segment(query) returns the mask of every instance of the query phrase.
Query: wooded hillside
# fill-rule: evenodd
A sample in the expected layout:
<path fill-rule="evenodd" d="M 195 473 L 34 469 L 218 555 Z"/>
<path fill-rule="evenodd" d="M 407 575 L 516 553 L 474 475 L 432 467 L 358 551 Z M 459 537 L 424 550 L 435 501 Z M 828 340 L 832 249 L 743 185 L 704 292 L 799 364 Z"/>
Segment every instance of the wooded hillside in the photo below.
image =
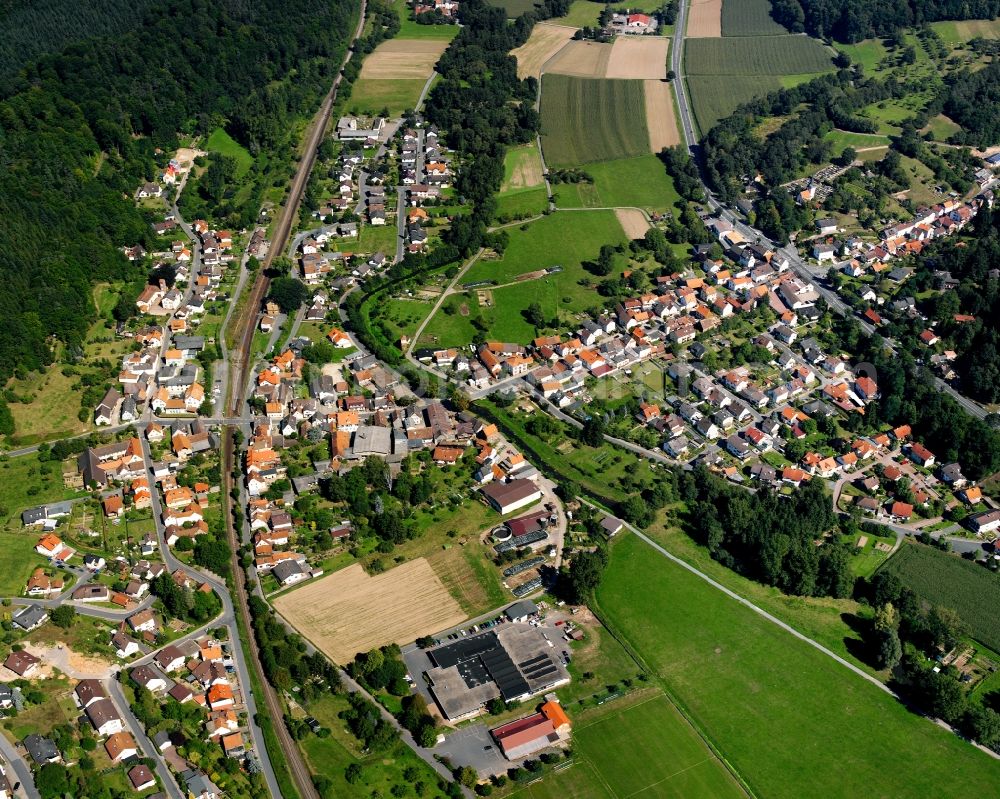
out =
<path fill-rule="evenodd" d="M 152 179 L 178 144 L 177 133 L 202 134 L 221 124 L 252 153 L 276 151 L 289 145 L 291 120 L 312 110 L 337 70 L 357 12 L 357 2 L 313 3 L 302 0 L 165 0 L 149 10 L 141 28 L 67 46 L 61 53 L 42 57 L 6 84 L 0 103 L 0 251 L 0 307 L 5 323 L 0 330 L 0 378 L 52 362 L 51 335 L 66 343 L 69 355 L 77 351 L 94 314 L 90 290 L 93 281 L 121 279 L 133 269 L 117 248 L 151 239 L 148 222 L 135 208 L 130 196 L 140 181 Z"/>

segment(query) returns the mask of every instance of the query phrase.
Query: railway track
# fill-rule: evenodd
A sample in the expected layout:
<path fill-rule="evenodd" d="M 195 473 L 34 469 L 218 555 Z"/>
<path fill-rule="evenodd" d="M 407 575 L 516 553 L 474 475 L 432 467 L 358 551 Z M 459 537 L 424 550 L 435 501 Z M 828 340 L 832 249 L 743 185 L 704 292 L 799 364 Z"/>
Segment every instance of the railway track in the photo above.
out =
<path fill-rule="evenodd" d="M 291 184 L 287 201 L 275 227 L 268 253 L 255 279 L 247 305 L 238 323 L 239 344 L 230 361 L 230 418 L 242 418 L 246 389 L 253 366 L 252 346 L 257 316 L 270 285 L 267 273 L 276 255 L 284 252 L 298 208 L 316 158 L 318 148 L 322 141 L 343 76 L 343 68 L 353 56 L 353 46 L 363 31 L 366 15 L 366 0 L 361 0 L 359 21 L 337 76 L 325 98 L 308 136 L 303 156 Z M 242 620 L 252 661 L 249 665 L 254 671 L 262 688 L 264 704 L 299 795 L 305 799 L 321 799 L 312 781 L 312 775 L 284 722 L 282 704 L 277 693 L 264 675 L 249 609 L 247 577 L 239 562 L 238 552 L 240 541 L 233 511 L 233 476 L 236 457 L 232 425 L 223 426 L 222 488 L 227 535 L 231 550 L 231 566 L 234 577 L 233 591 L 236 610 Z"/>

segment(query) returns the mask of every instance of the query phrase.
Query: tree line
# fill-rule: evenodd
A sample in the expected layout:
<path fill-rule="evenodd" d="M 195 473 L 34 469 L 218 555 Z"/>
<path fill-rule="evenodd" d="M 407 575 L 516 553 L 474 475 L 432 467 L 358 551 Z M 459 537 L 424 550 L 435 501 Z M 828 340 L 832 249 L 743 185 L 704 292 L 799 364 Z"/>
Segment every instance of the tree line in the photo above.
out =
<path fill-rule="evenodd" d="M 815 37 L 851 43 L 876 36 L 886 37 L 903 28 L 944 20 L 992 19 L 1000 15 L 1000 0 L 772 0 L 772 17 L 794 33 L 806 32 Z"/>

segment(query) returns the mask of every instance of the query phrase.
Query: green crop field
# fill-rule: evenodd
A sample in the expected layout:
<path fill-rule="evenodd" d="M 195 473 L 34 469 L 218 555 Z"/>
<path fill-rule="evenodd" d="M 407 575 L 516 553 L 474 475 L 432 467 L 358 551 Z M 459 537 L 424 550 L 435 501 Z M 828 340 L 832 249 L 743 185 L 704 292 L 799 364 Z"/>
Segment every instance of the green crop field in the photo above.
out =
<path fill-rule="evenodd" d="M 901 703 L 847 668 L 660 555 L 635 536 L 628 536 L 614 545 L 611 560 L 597 594 L 597 607 L 610 626 L 632 647 L 756 795 L 775 799 L 807 797 L 892 797 L 993 795 L 1000 778 L 1000 764 L 953 734 L 906 709 Z"/>
<path fill-rule="evenodd" d="M 237 164 L 236 178 L 241 178 L 246 175 L 253 163 L 253 158 L 249 152 L 229 135 L 223 128 L 219 127 L 212 132 L 206 141 L 204 147 L 209 153 L 213 152 L 233 158 Z"/>
<path fill-rule="evenodd" d="M 649 152 L 649 138 L 646 125 L 643 83 L 638 80 L 614 80 L 582 78 L 545 74 L 542 81 L 541 116 L 543 150 L 549 167 L 572 166 L 645 154 Z"/>
<path fill-rule="evenodd" d="M 787 30 L 773 19 L 770 14 L 771 4 L 770 0 L 723 0 L 722 4 L 721 21 L 722 37 L 749 36 L 769 36 L 787 34 Z"/>
<path fill-rule="evenodd" d="M 585 171 L 593 177 L 593 183 L 563 184 L 554 187 L 557 207 L 585 207 L 589 208 L 614 207 L 637 207 L 652 211 L 662 212 L 674 206 L 680 199 L 661 161 L 654 154 L 633 158 L 587 164 Z"/>
<path fill-rule="evenodd" d="M 913 544 L 903 546 L 882 568 L 896 575 L 921 598 L 936 605 L 947 607 L 956 612 L 968 627 L 973 637 L 995 650 L 1000 650 L 1000 619 L 997 614 L 1000 603 L 1000 577 L 982 567 L 931 547 Z"/>
<path fill-rule="evenodd" d="M 756 97 L 761 97 L 781 88 L 780 79 L 774 76 L 698 75 L 687 76 L 687 83 L 693 111 L 700 130 L 705 133 L 718 122 L 733 113 L 738 106 Z"/>
<path fill-rule="evenodd" d="M 832 69 L 832 53 L 818 41 L 802 35 L 786 35 L 782 36 L 689 39 L 685 48 L 686 70 L 689 75 L 788 75 L 825 72 Z"/>
<path fill-rule="evenodd" d="M 654 695 L 630 706 L 618 707 L 614 704 L 588 713 L 573 729 L 574 765 L 511 795 L 527 799 L 544 799 L 570 797 L 577 799 L 598 799 L 634 796 L 643 793 L 649 797 L 686 799 L 739 797 L 746 796 L 725 768 L 662 693 Z M 591 721 L 591 714 L 599 716 Z"/>

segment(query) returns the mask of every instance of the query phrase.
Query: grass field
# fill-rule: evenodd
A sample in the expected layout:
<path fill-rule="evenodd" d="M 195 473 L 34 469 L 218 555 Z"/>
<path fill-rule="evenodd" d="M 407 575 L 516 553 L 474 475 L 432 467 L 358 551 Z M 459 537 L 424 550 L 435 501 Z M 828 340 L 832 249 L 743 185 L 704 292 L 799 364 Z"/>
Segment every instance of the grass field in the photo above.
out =
<path fill-rule="evenodd" d="M 421 322 L 431 310 L 432 303 L 427 301 L 406 299 L 388 299 L 380 303 L 385 310 L 384 317 L 380 317 L 385 325 L 393 335 L 393 340 L 398 340 L 401 335 L 412 336 Z"/>
<path fill-rule="evenodd" d="M 522 219 L 540 214 L 548 208 L 548 195 L 544 186 L 531 188 L 502 193 L 497 196 L 496 219 Z"/>
<path fill-rule="evenodd" d="M 1000 775 L 1000 765 L 952 734 L 911 713 L 896 700 L 826 656 L 656 553 L 640 540 L 630 535 L 617 543 L 596 599 L 605 619 L 639 655 L 758 796 L 795 799 L 805 796 L 844 797 L 963 796 L 993 793 Z"/>
<path fill-rule="evenodd" d="M 450 42 L 458 34 L 460 27 L 454 24 L 440 25 L 426 25 L 417 23 L 409 18 L 408 10 L 404 6 L 401 13 L 401 26 L 397 37 L 403 39 L 431 39 L 442 40 Z"/>
<path fill-rule="evenodd" d="M 655 694 L 634 704 L 611 704 L 583 715 L 573 728 L 574 765 L 511 795 L 528 799 L 570 798 L 585 799 L 643 796 L 685 799 L 740 797 L 745 794 L 720 762 L 662 694 Z"/>
<path fill-rule="evenodd" d="M 379 79 L 359 78 L 354 82 L 352 92 L 347 104 L 352 113 L 363 114 L 378 114 L 384 108 L 388 108 L 390 116 L 397 116 L 408 110 L 413 109 L 427 80 L 423 79 Z"/>
<path fill-rule="evenodd" d="M 649 139 L 646 124 L 643 82 L 638 80 L 609 80 L 578 78 L 559 75 L 544 75 L 542 83 L 541 116 L 543 149 L 549 167 L 571 166 L 644 154 L 649 152 Z"/>
<path fill-rule="evenodd" d="M 975 38 L 992 39 L 1000 38 L 1000 18 L 991 20 L 972 20 L 937 22 L 930 25 L 947 44 L 953 45 L 967 42 Z"/>
<path fill-rule="evenodd" d="M 834 130 L 827 133 L 824 137 L 832 143 L 831 157 L 838 157 L 848 146 L 856 150 L 865 150 L 875 147 L 888 147 L 890 141 L 887 137 L 875 134 L 863 134 L 839 130 Z"/>
<path fill-rule="evenodd" d="M 75 497 L 83 495 L 65 486 L 62 479 L 62 464 L 56 461 L 40 462 L 36 452 L 3 460 L 0 464 L 0 525 L 20 524 L 19 514 L 27 508 Z"/>
<path fill-rule="evenodd" d="M 244 147 L 237 142 L 222 128 L 218 127 L 210 135 L 204 145 L 206 151 L 210 153 L 215 152 L 233 158 L 237 164 L 236 178 L 241 178 L 246 175 L 253 163 L 253 157 Z"/>
<path fill-rule="evenodd" d="M 587 164 L 586 170 L 594 179 L 594 183 L 560 184 L 553 189 L 558 207 L 621 207 L 632 206 L 662 212 L 674 206 L 680 199 L 661 161 L 654 155 L 646 155 L 633 158 Z"/>
<path fill-rule="evenodd" d="M 395 215 L 393 214 L 384 226 L 374 226 L 367 223 L 359 230 L 355 252 L 375 254 L 379 250 L 391 257 L 395 256 L 398 233 L 395 223 Z"/>
<path fill-rule="evenodd" d="M 321 795 L 326 799 L 357 795 L 372 796 L 390 796 L 393 787 L 399 785 L 412 787 L 418 782 L 425 786 L 424 799 L 434 799 L 445 795 L 437 789 L 438 776 L 401 741 L 385 752 L 373 753 L 362 752 L 358 741 L 347 728 L 338 715 L 349 707 L 348 701 L 340 695 L 326 694 L 305 706 L 304 711 L 319 721 L 321 725 L 331 730 L 331 735 L 324 739 L 309 733 L 298 743 L 313 773 L 325 776 L 331 783 Z M 345 778 L 345 771 L 353 762 L 362 766 L 361 779 L 352 785 Z"/>
<path fill-rule="evenodd" d="M 787 30 L 773 19 L 770 14 L 771 4 L 770 0 L 723 0 L 721 17 L 722 33 L 723 37 L 750 36 L 769 36 L 787 34 Z"/>
<path fill-rule="evenodd" d="M 46 559 L 36 553 L 34 549 L 40 536 L 38 532 L 26 530 L 17 531 L 0 528 L 0 549 L 4 554 L 4 567 L 0 575 L 0 596 L 17 596 L 23 593 L 28 579 L 35 568 L 46 564 Z"/>
<path fill-rule="evenodd" d="M 573 0 L 568 12 L 565 16 L 549 20 L 550 23 L 580 28 L 588 26 L 593 27 L 597 26 L 599 21 L 599 15 L 603 5 L 592 0 Z M 663 4 L 657 0 L 637 0 L 627 4 L 628 8 L 635 12 L 653 12 Z M 502 5 L 496 1 L 495 5 Z"/>
<path fill-rule="evenodd" d="M 687 42 L 685 50 L 686 70 L 689 75 L 788 75 L 825 72 L 832 68 L 832 56 L 829 50 L 816 40 L 800 35 L 753 37 L 749 36 L 726 39 L 693 39 Z"/>
<path fill-rule="evenodd" d="M 535 0 L 490 0 L 489 4 L 498 7 L 502 8 L 506 11 L 508 18 L 515 18 L 535 8 Z"/>
<path fill-rule="evenodd" d="M 926 601 L 955 610 L 968 627 L 973 637 L 995 650 L 1000 650 L 1000 621 L 995 610 L 1000 606 L 1000 576 L 954 555 L 942 552 L 931 547 L 904 542 L 904 546 L 882 567 L 897 575 L 901 581 Z"/>
<path fill-rule="evenodd" d="M 702 132 L 706 132 L 719 121 L 733 113 L 739 105 L 755 97 L 760 97 L 781 88 L 780 79 L 774 76 L 700 75 L 688 75 L 687 82 L 693 110 L 698 125 Z"/>
<path fill-rule="evenodd" d="M 888 56 L 888 51 L 881 39 L 868 39 L 854 44 L 837 44 L 837 49 L 843 52 L 851 58 L 852 63 L 861 65 L 867 75 L 877 70 L 878 65 Z"/>
<path fill-rule="evenodd" d="M 939 114 L 931 118 L 927 126 L 920 131 L 923 133 L 929 132 L 936 141 L 945 142 L 953 135 L 961 130 L 960 126 L 944 114 Z"/>
<path fill-rule="evenodd" d="M 509 242 L 503 258 L 493 261 L 480 260 L 462 278 L 465 283 L 488 280 L 504 283 L 512 280 L 518 275 L 558 265 L 563 266 L 563 271 L 554 277 L 573 273 L 567 282 L 574 282 L 581 277 L 578 271 L 582 261 L 596 258 L 602 244 L 624 243 L 624 237 L 612 210 L 554 214 L 527 224 L 524 230 L 521 226 L 508 228 Z"/>

